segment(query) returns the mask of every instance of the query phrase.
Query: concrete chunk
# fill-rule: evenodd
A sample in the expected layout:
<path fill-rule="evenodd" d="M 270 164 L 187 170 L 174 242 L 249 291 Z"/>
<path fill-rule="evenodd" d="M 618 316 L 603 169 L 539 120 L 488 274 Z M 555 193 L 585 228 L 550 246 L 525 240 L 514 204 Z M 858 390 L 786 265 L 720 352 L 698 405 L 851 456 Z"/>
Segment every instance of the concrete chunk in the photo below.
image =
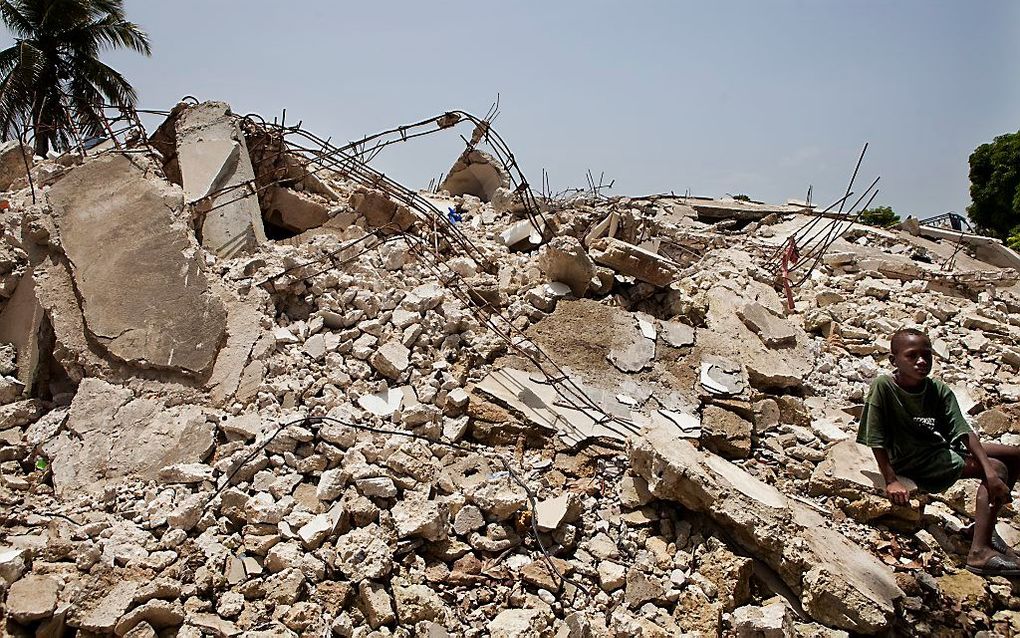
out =
<path fill-rule="evenodd" d="M 560 236 L 552 239 L 540 250 L 538 260 L 539 266 L 549 282 L 561 282 L 569 286 L 573 295 L 580 298 L 584 296 L 591 285 L 595 272 L 596 267 L 581 244 L 579 240 L 571 236 Z"/>
<path fill-rule="evenodd" d="M 8 592 L 6 603 L 6 610 L 10 617 L 21 623 L 25 623 L 39 620 L 50 617 L 56 608 L 60 585 L 54 580 L 46 576 L 28 575 L 13 584 Z"/>
<path fill-rule="evenodd" d="M 161 367 L 196 373 L 206 370 L 213 362 L 225 332 L 225 313 L 222 302 L 209 290 L 201 258 L 187 228 L 182 192 L 147 176 L 144 168 L 125 156 L 113 155 L 97 158 L 71 171 L 68 176 L 52 187 L 47 194 L 60 230 L 62 247 L 72 266 L 75 287 L 80 297 L 87 331 L 116 358 L 141 367 Z"/>
<path fill-rule="evenodd" d="M 743 306 L 737 310 L 738 315 L 745 325 L 757 335 L 768 348 L 775 348 L 795 344 L 797 333 L 787 321 L 772 314 L 756 301 Z"/>
<path fill-rule="evenodd" d="M 439 188 L 446 191 L 453 196 L 469 194 L 479 198 L 483 202 L 491 201 L 498 188 L 510 188 L 509 175 L 500 163 L 488 153 L 475 149 L 469 149 L 462 154 L 449 170 L 446 178 Z"/>
<path fill-rule="evenodd" d="M 12 140 L 0 143 L 0 191 L 7 191 L 17 180 L 26 179 L 26 162 L 29 167 L 33 164 L 34 156 L 30 149 L 16 140 Z"/>
<path fill-rule="evenodd" d="M 639 247 L 611 237 L 604 237 L 594 241 L 590 247 L 591 258 L 597 263 L 608 267 L 617 272 L 657 286 L 667 286 L 677 277 L 677 271 L 672 262 L 654 253 Z"/>
<path fill-rule="evenodd" d="M 788 498 L 777 490 L 720 457 L 698 450 L 688 442 L 660 431 L 647 431 L 635 443 L 630 456 L 633 471 L 644 478 L 655 496 L 680 502 L 684 507 L 707 514 L 739 543 L 775 570 L 789 587 L 798 594 L 807 613 L 818 622 L 853 632 L 872 634 L 887 630 L 894 613 L 894 602 L 904 595 L 897 585 L 891 570 L 869 553 L 826 525 L 826 521 L 812 509 Z"/>

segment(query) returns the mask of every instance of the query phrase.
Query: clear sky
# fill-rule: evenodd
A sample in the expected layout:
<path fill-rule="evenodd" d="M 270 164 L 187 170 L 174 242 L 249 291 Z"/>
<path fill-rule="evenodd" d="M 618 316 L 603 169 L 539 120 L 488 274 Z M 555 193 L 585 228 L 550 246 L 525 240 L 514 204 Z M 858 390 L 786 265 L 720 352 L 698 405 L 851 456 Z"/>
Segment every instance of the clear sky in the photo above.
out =
<path fill-rule="evenodd" d="M 965 208 L 969 201 L 967 158 L 976 145 L 1020 128 L 1020 3 L 1015 0 L 964 1 L 922 0 L 746 0 L 614 2 L 596 0 L 381 2 L 230 0 L 126 0 L 127 14 L 150 33 L 154 52 L 150 60 L 129 52 L 108 54 L 105 59 L 136 84 L 143 108 L 168 108 L 184 95 L 229 101 L 237 113 L 286 114 L 322 136 L 344 141 L 458 108 L 483 115 L 499 93 L 501 113 L 493 126 L 508 142 L 531 183 L 538 185 L 545 167 L 554 190 L 584 185 L 587 169 L 615 180 L 614 194 L 643 194 L 672 191 L 714 196 L 739 192 L 774 203 L 801 196 L 814 184 L 815 201 L 828 203 L 840 196 L 864 141 L 871 144 L 861 175 L 863 181 L 882 175 L 880 202 L 922 217 Z M 455 134 L 442 134 L 386 149 L 373 164 L 407 186 L 422 187 L 447 169 L 463 145 Z M 4 31 L 0 47 L 11 43 Z"/>

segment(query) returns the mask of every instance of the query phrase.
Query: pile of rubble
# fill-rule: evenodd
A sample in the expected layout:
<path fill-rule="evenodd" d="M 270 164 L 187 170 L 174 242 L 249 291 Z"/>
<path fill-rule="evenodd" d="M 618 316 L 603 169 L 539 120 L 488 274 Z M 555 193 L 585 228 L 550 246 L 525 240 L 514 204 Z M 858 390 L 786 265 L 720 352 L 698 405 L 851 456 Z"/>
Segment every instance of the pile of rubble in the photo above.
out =
<path fill-rule="evenodd" d="M 870 452 L 851 441 L 868 382 L 884 369 L 889 335 L 903 325 L 920 326 L 932 335 L 943 377 L 987 438 L 1020 443 L 1020 293 L 1016 254 L 986 239 L 908 224 L 885 231 L 846 222 L 787 302 L 777 291 L 773 256 L 822 214 L 810 208 L 676 197 L 606 198 L 597 193 L 537 201 L 502 154 L 476 148 L 499 140 L 483 121 L 437 191 L 412 193 L 373 171 L 356 152 L 295 144 L 302 132 L 234 115 L 224 103 L 179 104 L 151 137 L 138 132 L 87 151 L 36 159 L 16 142 L 0 147 L 0 497 L 0 591 L 8 635 L 115 634 L 119 636 L 557 636 L 842 636 L 893 631 L 923 635 L 1020 631 L 1020 595 L 1006 579 L 983 580 L 961 569 L 967 546 L 958 533 L 973 507 L 973 484 L 895 508 L 884 498 Z M 1020 521 L 1008 515 L 998 530 L 1008 540 L 1020 540 Z M 467 120 L 452 112 L 432 121 L 437 131 Z"/>

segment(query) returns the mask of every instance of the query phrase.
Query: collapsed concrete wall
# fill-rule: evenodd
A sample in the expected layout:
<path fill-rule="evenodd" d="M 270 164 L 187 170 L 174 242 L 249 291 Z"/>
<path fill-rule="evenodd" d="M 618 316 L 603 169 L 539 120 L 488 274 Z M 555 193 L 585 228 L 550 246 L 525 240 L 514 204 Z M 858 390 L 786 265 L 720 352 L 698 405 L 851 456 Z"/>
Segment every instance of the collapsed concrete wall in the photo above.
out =
<path fill-rule="evenodd" d="M 181 191 L 147 175 L 144 167 L 126 156 L 104 156 L 78 167 L 49 191 L 48 196 L 60 233 L 61 246 L 71 265 L 88 333 L 115 358 L 134 365 L 179 369 L 200 374 L 212 364 L 224 335 L 225 313 L 221 301 L 210 292 L 201 257 L 186 224 L 184 199 Z"/>

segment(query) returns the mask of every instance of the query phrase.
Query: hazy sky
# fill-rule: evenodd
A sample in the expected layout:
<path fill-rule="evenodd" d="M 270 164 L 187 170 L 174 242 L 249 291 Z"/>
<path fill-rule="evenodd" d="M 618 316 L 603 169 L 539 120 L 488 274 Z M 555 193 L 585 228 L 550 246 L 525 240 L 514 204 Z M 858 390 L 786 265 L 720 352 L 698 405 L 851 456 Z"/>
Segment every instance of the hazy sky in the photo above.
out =
<path fill-rule="evenodd" d="M 555 190 L 583 185 L 586 169 L 615 180 L 616 195 L 673 191 L 715 196 L 739 192 L 772 202 L 803 196 L 812 183 L 816 201 L 827 203 L 841 195 L 863 142 L 871 142 L 861 180 L 882 176 L 880 202 L 922 217 L 964 208 L 969 203 L 967 158 L 976 145 L 1020 128 L 1020 1 L 793 0 L 606 2 L 596 0 L 545 2 L 369 2 L 234 0 L 126 0 L 127 12 L 152 36 L 153 58 L 118 52 L 105 58 L 136 85 L 143 108 L 168 108 L 184 95 L 227 100 L 237 113 L 256 112 L 271 118 L 286 107 L 288 123 L 300 120 L 318 135 L 344 141 L 458 108 L 482 115 L 499 94 L 501 113 L 493 126 L 508 142 L 531 183 L 538 185 L 544 167 Z M 454 132 L 385 149 L 374 165 L 408 186 L 421 187 L 447 169 L 463 145 Z M 1 34 L 0 47 L 10 44 L 10 34 Z"/>

